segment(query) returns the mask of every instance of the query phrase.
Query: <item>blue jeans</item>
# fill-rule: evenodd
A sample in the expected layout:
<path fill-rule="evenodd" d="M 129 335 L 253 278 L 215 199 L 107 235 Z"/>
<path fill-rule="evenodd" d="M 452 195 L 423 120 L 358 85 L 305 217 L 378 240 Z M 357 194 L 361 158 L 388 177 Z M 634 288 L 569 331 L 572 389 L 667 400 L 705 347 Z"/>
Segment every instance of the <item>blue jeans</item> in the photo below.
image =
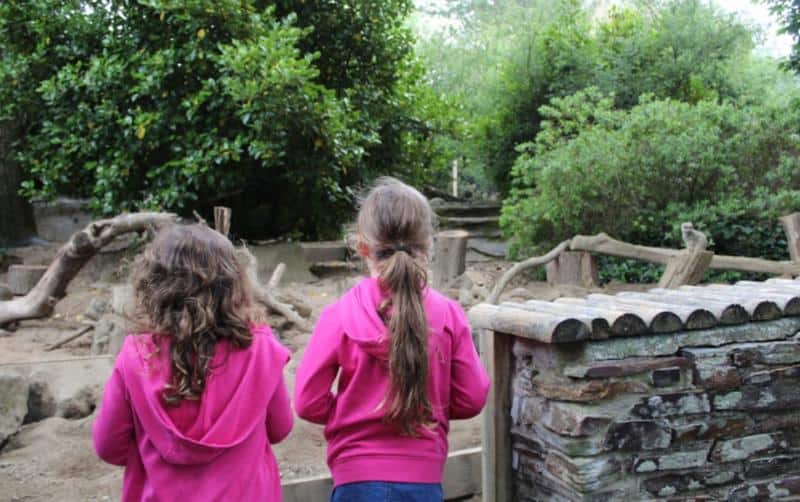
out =
<path fill-rule="evenodd" d="M 369 481 L 371 482 L 359 482 L 341 485 L 335 488 L 330 499 L 331 502 L 443 502 L 443 492 L 441 484 L 435 483 L 410 483 Z"/>

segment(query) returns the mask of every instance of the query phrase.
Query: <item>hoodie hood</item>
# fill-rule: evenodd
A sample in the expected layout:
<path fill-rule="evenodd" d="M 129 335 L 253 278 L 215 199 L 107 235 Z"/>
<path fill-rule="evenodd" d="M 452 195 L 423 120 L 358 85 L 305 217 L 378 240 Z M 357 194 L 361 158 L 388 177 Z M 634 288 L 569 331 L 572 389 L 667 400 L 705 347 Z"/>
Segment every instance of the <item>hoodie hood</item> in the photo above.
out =
<path fill-rule="evenodd" d="M 343 331 L 348 338 L 357 344 L 360 348 L 374 357 L 383 360 L 388 360 L 390 334 L 387 327 L 378 312 L 379 306 L 389 296 L 381 288 L 376 278 L 369 277 L 363 279 L 340 299 L 337 306 L 341 315 Z M 423 302 L 432 332 L 440 332 L 445 321 L 436 309 L 432 308 L 432 304 L 439 294 L 427 287 L 423 291 Z"/>
<path fill-rule="evenodd" d="M 224 452 L 246 440 L 256 427 L 264 427 L 268 402 L 281 380 L 280 375 L 289 356 L 288 351 L 275 341 L 268 326 L 252 327 L 253 340 L 251 348 L 246 350 L 232 349 L 227 342 L 218 342 L 206 380 L 206 386 L 200 399 L 195 401 L 182 401 L 177 405 L 168 405 L 163 398 L 164 384 L 170 380 L 169 340 L 165 337 L 154 337 L 148 334 L 127 337 L 126 342 L 135 346 L 120 352 L 120 357 L 125 357 L 121 364 L 132 407 L 147 436 L 165 461 L 179 465 L 192 465 L 208 463 Z"/>

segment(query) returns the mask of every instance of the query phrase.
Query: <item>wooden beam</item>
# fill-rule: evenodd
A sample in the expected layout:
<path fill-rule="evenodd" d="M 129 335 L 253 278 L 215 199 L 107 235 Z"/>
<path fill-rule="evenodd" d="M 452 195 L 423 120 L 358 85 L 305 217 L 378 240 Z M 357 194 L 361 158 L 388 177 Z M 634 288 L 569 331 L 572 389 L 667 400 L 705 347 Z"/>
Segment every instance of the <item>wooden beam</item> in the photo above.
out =
<path fill-rule="evenodd" d="M 223 206 L 216 206 L 213 208 L 215 229 L 224 236 L 227 238 L 230 230 L 232 213 L 231 208 Z"/>
<path fill-rule="evenodd" d="M 482 502 L 504 502 L 513 500 L 510 423 L 512 355 L 513 336 L 498 332 L 483 330 L 481 334 L 481 342 L 484 359 L 491 382 L 487 405 L 483 412 L 482 432 L 483 438 L 482 467 Z"/>
<path fill-rule="evenodd" d="M 442 484 L 446 501 L 457 500 L 476 495 L 480 493 L 481 447 L 453 451 L 448 455 Z M 333 487 L 333 482 L 330 474 L 321 475 L 290 480 L 282 482 L 283 502 L 324 502 L 329 500 Z"/>
<path fill-rule="evenodd" d="M 604 233 L 592 236 L 576 235 L 570 242 L 570 250 L 586 251 L 662 264 L 666 265 L 673 258 L 681 252 L 681 250 L 652 247 L 635 245 L 614 239 Z M 719 255 L 714 255 L 709 266 L 712 269 L 720 269 L 762 273 L 777 275 L 800 275 L 800 261 L 774 261 L 757 258 Z"/>
<path fill-rule="evenodd" d="M 482 303 L 469 310 L 469 320 L 475 328 L 488 329 L 508 333 L 546 343 L 566 343 L 590 339 L 591 333 L 590 327 L 576 317 L 565 317 L 561 315 L 529 310 L 504 308 L 493 305 Z"/>

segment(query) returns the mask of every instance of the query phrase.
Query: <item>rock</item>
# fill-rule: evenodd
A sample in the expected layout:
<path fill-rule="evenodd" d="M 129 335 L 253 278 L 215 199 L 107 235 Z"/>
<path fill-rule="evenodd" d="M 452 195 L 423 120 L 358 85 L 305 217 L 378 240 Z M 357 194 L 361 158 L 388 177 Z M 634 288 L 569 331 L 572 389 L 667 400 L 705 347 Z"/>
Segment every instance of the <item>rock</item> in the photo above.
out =
<path fill-rule="evenodd" d="M 644 481 L 643 485 L 645 489 L 652 495 L 659 498 L 665 498 L 683 494 L 688 492 L 700 490 L 708 485 L 709 474 L 700 470 L 695 471 L 678 474 L 668 474 L 651 478 Z M 737 481 L 741 478 L 735 473 L 733 477 L 725 476 L 729 479 L 728 483 Z M 714 480 L 718 486 L 720 481 L 726 478 L 720 477 Z M 710 498 L 701 500 L 718 500 L 715 496 Z M 676 500 L 687 500 L 687 497 L 681 497 Z"/>
<path fill-rule="evenodd" d="M 300 242 L 299 246 L 302 251 L 304 259 L 309 263 L 333 261 L 344 261 L 347 259 L 348 249 L 344 241 L 319 241 L 317 242 Z"/>
<path fill-rule="evenodd" d="M 727 365 L 721 360 L 712 359 L 702 361 L 696 365 L 693 377 L 693 382 L 695 386 L 702 387 L 706 389 L 720 391 L 733 389 L 739 387 L 741 383 L 739 372 L 736 367 Z"/>
<path fill-rule="evenodd" d="M 7 439 L 18 431 L 23 422 L 28 410 L 27 406 L 28 400 L 29 383 L 27 379 L 18 374 L 4 374 L 0 376 L 0 447 L 5 443 Z"/>
<path fill-rule="evenodd" d="M 773 500 L 779 498 L 790 499 L 800 497 L 800 476 L 792 476 L 790 477 L 785 477 L 775 480 L 749 484 L 746 484 L 731 491 L 727 501 L 735 502 Z"/>
<path fill-rule="evenodd" d="M 47 270 L 48 266 L 32 265 L 13 265 L 9 267 L 7 275 L 8 286 L 11 292 L 15 295 L 25 295 L 35 286 Z"/>
<path fill-rule="evenodd" d="M 612 450 L 655 450 L 668 448 L 672 441 L 672 434 L 670 428 L 660 422 L 650 421 L 632 421 L 628 422 L 615 423 L 611 426 L 607 434 L 605 444 L 606 448 Z"/>
<path fill-rule="evenodd" d="M 57 408 L 56 402 L 49 385 L 43 376 L 33 376 L 30 381 L 27 404 L 27 413 L 23 422 L 25 424 L 39 421 L 55 415 Z"/>
<path fill-rule="evenodd" d="M 93 298 L 90 302 L 84 315 L 88 318 L 95 321 L 99 320 L 100 318 L 111 310 L 111 307 L 107 301 L 97 298 Z"/>
<path fill-rule="evenodd" d="M 622 474 L 621 464 L 614 457 L 606 456 L 583 458 L 565 456 L 554 450 L 547 451 L 545 463 L 545 469 L 558 479 L 566 483 L 579 492 L 592 492 L 606 487 L 615 481 L 621 478 Z"/>
<path fill-rule="evenodd" d="M 0 301 L 4 301 L 12 299 L 14 295 L 13 294 L 10 289 L 8 285 L 1 283 L 0 284 Z"/>
<path fill-rule="evenodd" d="M 678 415 L 689 415 L 694 414 L 707 413 L 711 411 L 708 395 L 704 393 L 692 392 L 653 396 L 645 399 L 631 410 L 633 414 L 642 418 L 654 418 Z"/>
<path fill-rule="evenodd" d="M 573 365 L 567 366 L 564 370 L 564 375 L 574 378 L 605 378 L 629 376 L 646 372 L 652 370 L 667 367 L 677 367 L 681 368 L 691 366 L 691 361 L 684 357 L 665 357 L 661 358 L 634 358 L 616 361 L 606 361 L 584 365 Z"/>
<path fill-rule="evenodd" d="M 781 436 L 778 432 L 774 434 L 758 434 L 734 439 L 718 441 L 711 452 L 709 458 L 715 462 L 729 462 L 746 459 L 752 456 L 774 453 L 781 450 L 780 444 Z"/>
<path fill-rule="evenodd" d="M 800 456 L 794 455 L 782 455 L 769 458 L 762 458 L 749 460 L 745 468 L 745 474 L 747 478 L 764 478 L 789 474 L 796 474 L 800 472 Z"/>
<path fill-rule="evenodd" d="M 679 417 L 687 421 L 676 420 L 671 423 L 671 426 L 674 431 L 674 441 L 678 443 L 685 443 L 702 440 L 741 436 L 751 431 L 753 427 L 753 420 L 745 416 L 723 417 L 711 415 L 706 415 L 698 417 Z"/>
<path fill-rule="evenodd" d="M 127 284 L 123 285 L 112 286 L 112 309 L 114 313 L 121 315 L 130 314 L 129 310 L 133 307 L 134 291 L 132 286 Z"/>
<path fill-rule="evenodd" d="M 622 394 L 637 394 L 646 393 L 649 389 L 647 385 L 641 382 L 627 381 L 592 380 L 580 382 L 571 382 L 567 380 L 559 380 L 540 378 L 535 378 L 532 383 L 534 392 L 545 398 L 562 401 L 581 402 L 590 402 L 610 398 Z"/>
<path fill-rule="evenodd" d="M 681 369 L 678 367 L 670 367 L 655 370 L 651 374 L 651 381 L 654 387 L 660 388 L 665 387 L 669 387 L 679 383 L 681 379 Z"/>
<path fill-rule="evenodd" d="M 107 315 L 102 318 L 97 322 L 93 333 L 92 348 L 92 353 L 97 355 L 104 354 L 110 354 L 116 356 L 120 350 L 126 334 L 122 326 L 123 320 L 117 316 Z"/>
<path fill-rule="evenodd" d="M 790 378 L 773 381 L 764 381 L 764 379 L 776 377 L 762 372 L 754 383 L 751 376 L 750 385 L 742 385 L 738 390 L 714 396 L 714 407 L 718 410 L 797 410 L 800 406 L 800 388 L 796 379 Z"/>
<path fill-rule="evenodd" d="M 85 386 L 74 396 L 59 403 L 57 415 L 67 419 L 79 419 L 91 415 L 95 409 L 102 392 L 102 388 L 100 384 Z"/>
<path fill-rule="evenodd" d="M 743 344 L 737 346 L 729 353 L 733 364 L 739 367 L 750 367 L 756 365 L 770 365 L 795 364 L 800 363 L 800 342 L 796 341 L 773 341 L 775 342 Z"/>
<path fill-rule="evenodd" d="M 695 468 L 705 466 L 709 447 L 700 450 L 675 452 L 653 457 L 635 459 L 634 464 L 634 471 L 638 473 Z"/>
<path fill-rule="evenodd" d="M 589 362 L 636 357 L 672 356 L 682 348 L 693 347 L 719 346 L 742 342 L 752 342 L 787 338 L 800 331 L 800 318 L 787 317 L 773 321 L 720 327 L 709 329 L 680 332 L 666 336 L 661 334 L 654 335 L 616 338 L 585 344 L 582 353 L 582 361 Z"/>

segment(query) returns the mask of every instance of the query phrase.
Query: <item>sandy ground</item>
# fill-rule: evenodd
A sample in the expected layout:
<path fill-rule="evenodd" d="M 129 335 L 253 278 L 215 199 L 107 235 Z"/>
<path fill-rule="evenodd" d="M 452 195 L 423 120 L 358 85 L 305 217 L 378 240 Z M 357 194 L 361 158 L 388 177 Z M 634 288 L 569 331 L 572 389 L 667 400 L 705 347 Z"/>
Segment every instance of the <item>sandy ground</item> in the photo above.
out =
<path fill-rule="evenodd" d="M 48 500 L 77 501 L 118 500 L 121 486 L 122 469 L 104 464 L 95 457 L 91 449 L 90 432 L 93 416 L 75 420 L 52 418 L 26 425 L 14 436 L 0 453 L 0 501 L 44 501 Z M 0 337 L 0 364 L 63 359 L 90 355 L 91 334 L 52 352 L 43 351 L 45 347 L 75 330 L 85 320 L 83 314 L 92 298 L 109 298 L 112 284 L 124 280 L 130 253 L 117 252 L 100 255 L 92 261 L 71 284 L 67 296 L 57 305 L 55 315 L 49 320 L 23 322 L 10 336 Z M 298 419 L 291 435 L 275 448 L 283 479 L 291 479 L 326 473 L 324 438 L 320 427 Z M 315 309 L 311 317 L 315 320 L 323 306 L 333 301 L 351 286 L 358 278 L 351 276 L 329 278 L 308 282 L 291 282 L 282 287 L 306 296 Z M 453 422 L 449 439 L 451 451 L 480 445 L 480 419 L 476 419 Z M 549 288 L 545 283 L 531 282 L 520 277 L 507 291 L 524 286 L 529 297 L 549 300 L 559 296 L 579 296 L 587 292 L 579 288 Z M 286 371 L 289 384 L 293 388 L 295 370 L 310 334 L 277 327 L 284 344 L 294 353 Z M 468 271 L 490 284 L 510 265 L 506 261 L 484 260 L 469 262 Z M 56 250 L 52 246 L 15 250 L 25 263 L 48 263 Z M 620 289 L 613 286 L 606 291 Z"/>

